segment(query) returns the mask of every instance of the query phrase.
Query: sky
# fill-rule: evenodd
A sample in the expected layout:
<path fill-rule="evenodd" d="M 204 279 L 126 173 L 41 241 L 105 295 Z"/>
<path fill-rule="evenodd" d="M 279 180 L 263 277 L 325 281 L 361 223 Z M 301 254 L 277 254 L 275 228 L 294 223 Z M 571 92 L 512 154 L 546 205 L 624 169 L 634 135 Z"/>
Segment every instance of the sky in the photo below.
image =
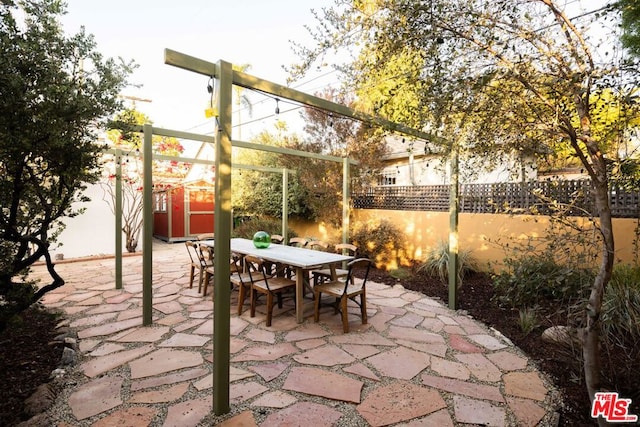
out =
<path fill-rule="evenodd" d="M 149 116 L 155 126 L 164 128 L 208 134 L 213 132 L 213 121 L 205 118 L 204 111 L 210 98 L 207 89 L 208 79 L 204 76 L 164 64 L 164 49 L 168 48 L 211 62 L 222 60 L 236 64 L 250 64 L 249 73 L 257 77 L 285 85 L 288 74 L 283 68 L 299 60 L 292 50 L 290 39 L 310 45 L 311 39 L 304 25 L 315 27 L 316 21 L 310 10 L 333 5 L 334 0 L 235 0 L 231 1 L 209 0 L 154 1 L 142 0 L 67 0 L 67 13 L 61 20 L 66 33 L 73 34 L 83 25 L 87 33 L 94 34 L 98 49 L 104 56 L 136 61 L 139 66 L 130 81 L 143 87 L 124 90 L 123 95 L 151 101 L 136 101 L 135 107 Z M 251 117 L 245 110 L 242 122 L 254 121 L 252 125 L 243 127 L 242 140 L 264 129 L 273 130 L 275 101 L 260 95 L 248 94 L 255 108 Z M 305 92 L 314 93 L 329 84 L 336 84 L 336 75 L 324 70 L 323 77 L 304 83 L 317 75 L 291 85 Z M 281 104 L 279 119 L 294 123 L 300 114 Z"/>

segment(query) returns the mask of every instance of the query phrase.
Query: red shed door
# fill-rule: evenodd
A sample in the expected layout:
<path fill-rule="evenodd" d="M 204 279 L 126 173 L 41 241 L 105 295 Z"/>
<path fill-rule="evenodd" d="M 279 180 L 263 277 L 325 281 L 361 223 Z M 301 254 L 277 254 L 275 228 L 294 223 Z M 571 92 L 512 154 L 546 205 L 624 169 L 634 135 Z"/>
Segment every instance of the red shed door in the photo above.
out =
<path fill-rule="evenodd" d="M 213 189 L 189 189 L 188 219 L 189 233 L 191 235 L 214 232 L 214 194 Z"/>

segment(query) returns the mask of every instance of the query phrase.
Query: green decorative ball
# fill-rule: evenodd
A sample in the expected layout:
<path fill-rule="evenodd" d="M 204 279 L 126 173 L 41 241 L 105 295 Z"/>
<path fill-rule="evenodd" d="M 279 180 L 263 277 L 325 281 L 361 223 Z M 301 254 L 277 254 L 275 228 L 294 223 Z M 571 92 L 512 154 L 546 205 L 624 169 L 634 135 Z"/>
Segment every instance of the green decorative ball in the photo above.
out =
<path fill-rule="evenodd" d="M 259 231 L 254 234 L 253 239 L 253 243 L 256 248 L 261 249 L 267 248 L 270 246 L 271 242 L 271 237 L 267 232 L 263 231 Z"/>

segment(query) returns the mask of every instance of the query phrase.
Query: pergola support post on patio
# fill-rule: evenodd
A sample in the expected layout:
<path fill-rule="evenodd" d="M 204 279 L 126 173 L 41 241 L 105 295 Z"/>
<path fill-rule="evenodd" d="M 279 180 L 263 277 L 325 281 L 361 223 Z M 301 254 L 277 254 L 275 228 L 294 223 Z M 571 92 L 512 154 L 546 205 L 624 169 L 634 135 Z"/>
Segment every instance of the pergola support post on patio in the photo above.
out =
<path fill-rule="evenodd" d="M 153 186 L 152 163 L 153 154 L 152 151 L 152 126 L 149 124 L 144 124 L 143 129 L 143 229 L 143 315 L 143 325 L 147 326 L 152 324 L 152 266 L 153 260 L 152 256 L 153 220 Z"/>
<path fill-rule="evenodd" d="M 286 168 L 282 170 L 282 185 L 283 189 L 282 194 L 283 194 L 282 209 L 282 228 L 283 244 L 287 244 L 289 238 L 288 235 L 288 181 L 289 173 Z"/>
<path fill-rule="evenodd" d="M 115 150 L 115 188 L 114 195 L 115 199 L 114 203 L 115 225 L 115 288 L 119 290 L 123 288 L 122 275 L 122 191 L 122 151 L 118 146 Z"/>

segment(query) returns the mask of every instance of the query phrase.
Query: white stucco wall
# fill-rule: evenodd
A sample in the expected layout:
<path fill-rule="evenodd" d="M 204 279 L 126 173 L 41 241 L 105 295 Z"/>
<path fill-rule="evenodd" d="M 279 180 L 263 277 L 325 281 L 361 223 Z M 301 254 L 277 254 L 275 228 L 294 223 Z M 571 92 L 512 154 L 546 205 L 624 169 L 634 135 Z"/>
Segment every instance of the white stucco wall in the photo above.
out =
<path fill-rule="evenodd" d="M 51 249 L 52 257 L 56 254 L 63 254 L 65 259 L 96 255 L 115 254 L 115 218 L 108 205 L 103 199 L 103 189 L 98 183 L 88 187 L 85 193 L 92 201 L 78 204 L 73 207 L 86 207 L 86 212 L 73 218 L 64 218 L 63 222 L 67 226 L 57 240 L 63 246 Z M 138 250 L 142 247 L 140 242 Z M 127 250 L 123 247 L 123 253 Z"/>

